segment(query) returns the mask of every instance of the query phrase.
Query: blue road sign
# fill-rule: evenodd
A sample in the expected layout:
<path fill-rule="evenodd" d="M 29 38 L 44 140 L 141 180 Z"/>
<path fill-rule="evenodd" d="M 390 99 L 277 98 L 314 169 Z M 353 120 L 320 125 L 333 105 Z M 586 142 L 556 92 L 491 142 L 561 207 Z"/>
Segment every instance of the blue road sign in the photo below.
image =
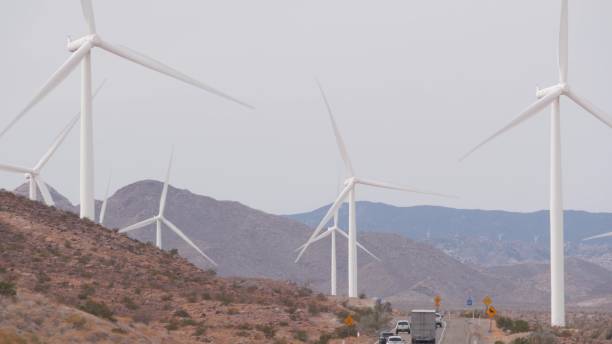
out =
<path fill-rule="evenodd" d="M 469 306 L 472 306 L 473 304 L 473 300 L 471 296 L 467 299 L 466 303 L 468 307 Z"/>

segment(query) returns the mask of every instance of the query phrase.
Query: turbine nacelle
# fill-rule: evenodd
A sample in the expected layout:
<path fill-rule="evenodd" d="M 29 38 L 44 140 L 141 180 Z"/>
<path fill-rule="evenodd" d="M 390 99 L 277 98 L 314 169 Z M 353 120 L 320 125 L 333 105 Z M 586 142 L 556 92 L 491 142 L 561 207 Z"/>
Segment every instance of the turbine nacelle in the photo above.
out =
<path fill-rule="evenodd" d="M 89 42 L 93 46 L 98 46 L 101 41 L 102 41 L 98 34 L 90 34 L 74 40 L 72 40 L 70 36 L 68 37 L 67 44 L 67 50 L 70 52 L 74 52 L 78 50 L 84 44 Z"/>
<path fill-rule="evenodd" d="M 570 89 L 568 84 L 566 83 L 562 83 L 547 88 L 541 89 L 538 86 L 536 89 L 536 95 L 537 99 L 541 99 L 550 94 L 556 92 L 559 90 L 563 91 L 560 93 L 565 94 L 569 93 Z"/>
<path fill-rule="evenodd" d="M 343 184 L 346 188 L 347 186 L 356 184 L 358 182 L 357 178 L 353 177 L 351 177 L 344 180 Z"/>

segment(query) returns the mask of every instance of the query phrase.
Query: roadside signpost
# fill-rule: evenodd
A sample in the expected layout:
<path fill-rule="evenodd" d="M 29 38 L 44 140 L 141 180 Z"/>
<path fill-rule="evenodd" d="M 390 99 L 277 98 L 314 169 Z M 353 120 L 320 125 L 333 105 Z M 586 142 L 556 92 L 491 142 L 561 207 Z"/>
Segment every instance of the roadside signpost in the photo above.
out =
<path fill-rule="evenodd" d="M 487 307 L 491 305 L 492 303 L 493 302 L 491 297 L 487 295 L 487 297 L 486 295 L 482 301 Z"/>
<path fill-rule="evenodd" d="M 348 315 L 344 320 L 345 325 L 351 327 L 355 325 L 355 323 L 353 317 L 350 315 Z"/>
<path fill-rule="evenodd" d="M 489 332 L 493 331 L 492 330 L 492 323 L 493 319 L 497 313 L 497 311 L 494 306 L 490 305 L 487 307 L 486 314 L 489 316 L 490 320 Z"/>
<path fill-rule="evenodd" d="M 355 322 L 352 316 L 350 314 L 344 319 L 344 323 L 347 327 L 351 327 L 355 326 Z M 349 342 L 351 342 L 350 339 Z M 343 342 L 344 344 L 344 339 Z"/>
<path fill-rule="evenodd" d="M 497 310 L 492 306 L 489 306 L 487 310 L 487 315 L 491 318 L 492 318 L 497 314 Z"/>
<path fill-rule="evenodd" d="M 472 320 L 474 320 L 475 316 L 475 312 L 473 306 L 473 299 L 471 295 L 469 295 L 467 300 L 466 302 L 466 306 L 472 309 Z"/>

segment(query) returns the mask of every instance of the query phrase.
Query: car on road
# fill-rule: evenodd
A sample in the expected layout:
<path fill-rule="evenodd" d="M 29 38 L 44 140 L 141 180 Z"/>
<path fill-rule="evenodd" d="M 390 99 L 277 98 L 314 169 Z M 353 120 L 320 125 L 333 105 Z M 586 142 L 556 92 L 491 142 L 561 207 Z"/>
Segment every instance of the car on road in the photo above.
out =
<path fill-rule="evenodd" d="M 387 341 L 388 344 L 406 344 L 406 342 L 401 338 L 403 337 L 397 336 L 392 336 L 388 338 Z"/>
<path fill-rule="evenodd" d="M 410 333 L 410 325 L 409 321 L 405 320 L 398 320 L 396 324 L 395 330 L 395 334 L 397 335 L 402 332 L 409 333 Z"/>
<path fill-rule="evenodd" d="M 443 316 L 439 313 L 436 312 L 435 314 L 436 316 L 435 320 L 436 324 L 436 327 L 442 328 L 443 326 Z"/>
<path fill-rule="evenodd" d="M 395 335 L 395 333 L 394 332 L 384 331 L 386 332 L 381 332 L 379 336 L 379 344 L 387 344 L 388 342 L 388 338 Z"/>

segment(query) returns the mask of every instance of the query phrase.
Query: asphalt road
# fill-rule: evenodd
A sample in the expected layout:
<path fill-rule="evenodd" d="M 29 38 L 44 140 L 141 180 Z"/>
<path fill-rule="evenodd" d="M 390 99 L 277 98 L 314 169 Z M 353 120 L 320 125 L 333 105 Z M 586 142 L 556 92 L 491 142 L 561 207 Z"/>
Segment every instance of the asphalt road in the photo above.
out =
<path fill-rule="evenodd" d="M 480 326 L 477 320 L 472 321 L 472 319 L 464 318 L 451 318 L 445 320 L 445 326 L 441 329 L 437 329 L 436 340 L 436 344 L 488 344 L 484 335 L 488 328 L 484 325 L 488 325 L 488 321 L 482 320 Z M 407 334 L 401 334 L 402 337 L 406 343 L 411 344 L 411 337 Z"/>

